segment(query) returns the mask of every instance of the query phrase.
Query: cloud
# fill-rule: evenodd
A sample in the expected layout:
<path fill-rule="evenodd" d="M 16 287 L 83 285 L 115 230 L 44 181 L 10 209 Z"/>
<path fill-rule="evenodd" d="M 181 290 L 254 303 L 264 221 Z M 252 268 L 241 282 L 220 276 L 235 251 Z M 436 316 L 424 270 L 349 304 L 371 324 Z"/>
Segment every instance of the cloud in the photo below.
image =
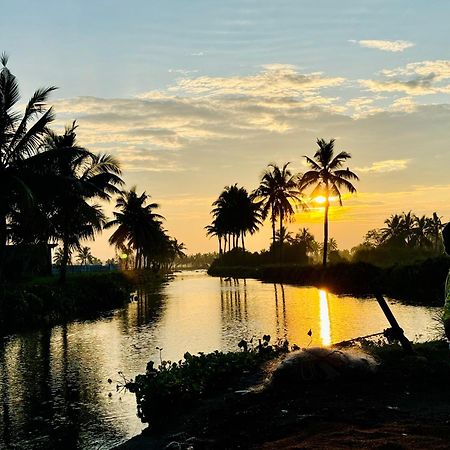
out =
<path fill-rule="evenodd" d="M 381 72 L 382 80 L 359 80 L 359 83 L 368 90 L 374 92 L 403 92 L 412 96 L 442 93 L 446 94 L 450 93 L 450 84 L 446 81 L 450 79 L 450 60 L 436 60 L 434 61 L 426 61 L 411 63 L 404 66 L 393 69 L 385 69 Z"/>
<path fill-rule="evenodd" d="M 413 47 L 415 44 L 411 42 L 402 40 L 393 40 L 395 41 L 387 40 L 351 40 L 348 42 L 356 43 L 363 47 L 376 49 L 384 51 L 393 52 L 402 52 L 406 49 Z"/>
<path fill-rule="evenodd" d="M 170 73 L 174 73 L 179 74 L 185 76 L 196 73 L 198 73 L 198 70 L 194 69 L 191 70 L 187 69 L 171 69 L 172 68 L 168 69 L 169 74 Z"/>
<path fill-rule="evenodd" d="M 386 173 L 398 171 L 406 169 L 410 160 L 404 159 L 397 160 L 391 159 L 389 160 L 385 160 L 373 162 L 370 166 L 361 167 L 357 167 L 356 170 L 360 172 L 367 173 Z"/>
<path fill-rule="evenodd" d="M 450 60 L 427 60 L 424 61 L 406 64 L 405 66 L 393 69 L 386 69 L 382 71 L 382 74 L 387 77 L 394 77 L 405 76 L 409 77 L 414 76 L 428 77 L 432 76 L 433 80 L 439 81 L 447 79 L 450 79 Z"/>
<path fill-rule="evenodd" d="M 204 76 L 193 78 L 186 78 L 179 80 L 177 84 L 169 88 L 169 92 L 179 95 L 224 96 L 269 97 L 273 98 L 300 97 L 305 93 L 317 91 L 323 88 L 339 86 L 343 84 L 345 79 L 341 77 L 327 77 L 321 72 L 317 72 L 305 74 L 299 73 L 294 66 L 283 64 L 271 64 L 263 66 L 263 70 L 255 75 L 223 77 L 216 77 Z"/>

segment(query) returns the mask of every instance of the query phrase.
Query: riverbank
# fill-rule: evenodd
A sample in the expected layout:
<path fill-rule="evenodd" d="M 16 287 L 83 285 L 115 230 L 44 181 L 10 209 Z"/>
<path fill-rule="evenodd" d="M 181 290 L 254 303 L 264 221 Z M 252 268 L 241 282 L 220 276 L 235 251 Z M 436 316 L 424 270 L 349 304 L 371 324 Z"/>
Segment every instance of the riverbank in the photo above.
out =
<path fill-rule="evenodd" d="M 37 278 L 20 283 L 12 284 L 5 284 L 0 287 L 0 335 L 4 335 L 21 330 L 44 326 L 49 326 L 76 319 L 95 317 L 104 312 L 124 306 L 130 300 L 130 293 L 140 284 L 144 283 L 159 282 L 161 279 L 155 275 L 138 273 L 131 271 L 124 272 L 119 271 L 106 273 L 88 273 L 70 274 L 65 284 L 60 284 L 57 277 Z"/>
<path fill-rule="evenodd" d="M 379 267 L 368 263 L 356 262 L 358 263 L 344 262 L 336 264 L 330 264 L 325 268 L 321 265 L 270 265 L 257 267 L 239 266 L 226 266 L 218 264 L 212 264 L 207 273 L 212 276 L 238 278 L 254 278 L 266 282 L 296 284 L 306 286 L 325 287 L 335 294 L 346 294 L 358 296 L 373 296 L 375 289 L 390 297 L 406 302 L 432 306 L 443 305 L 445 280 L 450 268 L 450 258 L 444 256 L 437 258 L 433 258 L 408 264 L 396 265 L 389 267 Z"/>
<path fill-rule="evenodd" d="M 373 346 L 366 348 L 380 363 L 377 373 L 359 380 L 343 377 L 332 380 L 313 380 L 309 377 L 299 377 L 298 383 L 279 386 L 271 389 L 248 390 L 248 385 L 258 379 L 258 374 L 247 374 L 245 382 L 236 383 L 222 394 L 202 400 L 181 417 L 167 419 L 165 428 L 149 429 L 117 448 L 121 450 L 162 449 L 216 449 L 357 448 L 400 449 L 447 448 L 450 440 L 450 430 L 448 426 L 450 411 L 450 391 L 447 386 L 450 375 L 450 357 L 447 345 L 443 341 L 414 345 L 415 355 L 407 355 L 397 346 Z"/>

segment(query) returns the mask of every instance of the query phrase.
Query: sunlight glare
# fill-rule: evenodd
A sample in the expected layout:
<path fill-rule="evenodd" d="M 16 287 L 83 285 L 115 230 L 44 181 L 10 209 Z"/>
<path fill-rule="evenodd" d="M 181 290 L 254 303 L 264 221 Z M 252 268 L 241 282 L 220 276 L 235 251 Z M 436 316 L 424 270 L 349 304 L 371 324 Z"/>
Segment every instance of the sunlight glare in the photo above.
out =
<path fill-rule="evenodd" d="M 321 289 L 319 290 L 320 306 L 320 333 L 323 346 L 329 346 L 331 343 L 331 332 L 329 312 L 328 296 L 326 290 Z"/>

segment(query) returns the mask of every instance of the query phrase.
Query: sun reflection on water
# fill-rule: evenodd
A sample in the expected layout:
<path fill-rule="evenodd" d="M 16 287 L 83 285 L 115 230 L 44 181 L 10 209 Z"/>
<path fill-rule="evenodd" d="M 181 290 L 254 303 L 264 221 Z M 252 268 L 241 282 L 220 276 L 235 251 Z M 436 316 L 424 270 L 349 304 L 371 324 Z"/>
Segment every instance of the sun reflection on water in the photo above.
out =
<path fill-rule="evenodd" d="M 323 346 L 329 346 L 331 343 L 331 330 L 329 312 L 328 295 L 327 291 L 321 289 L 319 290 L 320 308 L 320 333 Z"/>

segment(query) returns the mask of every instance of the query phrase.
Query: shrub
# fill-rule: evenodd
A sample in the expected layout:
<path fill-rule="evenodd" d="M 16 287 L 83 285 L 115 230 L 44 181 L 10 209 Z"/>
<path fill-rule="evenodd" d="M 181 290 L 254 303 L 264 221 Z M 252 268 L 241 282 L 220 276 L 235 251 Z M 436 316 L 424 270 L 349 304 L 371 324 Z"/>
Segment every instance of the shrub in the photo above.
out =
<path fill-rule="evenodd" d="M 138 375 L 135 380 L 127 383 L 126 387 L 136 395 L 139 416 L 143 422 L 161 426 L 163 421 L 170 421 L 171 417 L 184 411 L 205 396 L 221 392 L 235 385 L 246 372 L 255 370 L 265 362 L 289 350 L 287 342 L 273 346 L 269 345 L 270 336 L 264 336 L 263 342 L 254 349 L 248 349 L 248 343 L 242 340 L 239 344 L 243 351 L 225 353 L 217 351 L 208 354 L 200 353 L 196 356 L 185 352 L 184 359 L 177 362 L 163 361 L 155 370 L 153 361 L 148 362 L 146 373 L 142 375 Z"/>

